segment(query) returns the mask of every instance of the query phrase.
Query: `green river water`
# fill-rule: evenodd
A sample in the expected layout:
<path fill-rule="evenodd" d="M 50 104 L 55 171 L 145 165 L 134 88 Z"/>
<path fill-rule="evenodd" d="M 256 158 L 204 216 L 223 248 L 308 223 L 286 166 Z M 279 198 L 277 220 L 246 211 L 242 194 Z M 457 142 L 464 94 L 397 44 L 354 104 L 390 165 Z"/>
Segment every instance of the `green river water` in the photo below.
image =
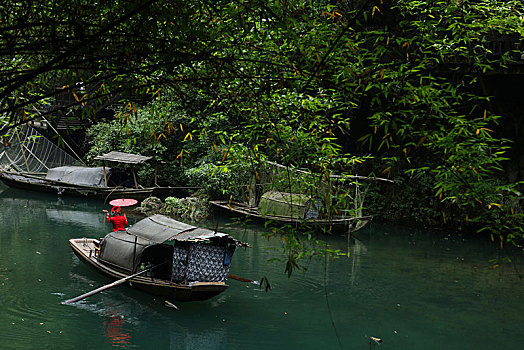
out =
<path fill-rule="evenodd" d="M 524 251 L 517 249 L 503 249 L 484 239 L 470 237 L 464 238 L 417 229 L 394 227 L 373 223 L 350 237 L 328 237 L 330 247 L 350 252 L 350 257 L 311 260 L 305 273 L 295 272 L 290 279 L 284 272 L 284 263 L 268 260 L 282 257 L 278 240 L 263 237 L 263 227 L 246 229 L 222 218 L 219 229 L 253 245 L 251 249 L 238 248 L 233 258 L 231 274 L 257 280 L 265 275 L 273 288 L 267 292 L 253 284 L 229 280 L 230 288 L 217 297 L 204 302 L 176 303 L 180 310 L 167 307 L 162 300 L 124 286 L 115 287 L 73 305 L 61 305 L 63 301 L 111 282 L 81 263 L 71 251 L 67 240 L 74 237 L 99 237 L 109 230 L 102 214 L 103 203 L 9 189 L 0 184 L 0 349 L 360 349 L 524 349 Z M 382 343 L 369 342 L 371 336 L 383 339 Z"/>

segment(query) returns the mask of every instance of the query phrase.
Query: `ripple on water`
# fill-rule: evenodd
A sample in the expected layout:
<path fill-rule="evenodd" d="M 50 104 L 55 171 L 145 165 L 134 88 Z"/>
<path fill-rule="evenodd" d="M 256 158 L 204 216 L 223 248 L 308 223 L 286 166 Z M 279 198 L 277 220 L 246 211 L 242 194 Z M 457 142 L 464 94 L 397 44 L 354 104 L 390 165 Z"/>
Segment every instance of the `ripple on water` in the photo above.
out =
<path fill-rule="evenodd" d="M 8 320 L 14 320 L 36 318 L 41 318 L 47 311 L 37 307 L 27 290 L 23 292 L 17 289 L 16 285 L 7 280 L 2 283 L 2 288 L 0 293 L 2 297 L 2 304 L 3 308 L 2 313 L 2 318 L 6 318 Z M 28 289 L 32 288 L 32 286 L 27 288 Z"/>

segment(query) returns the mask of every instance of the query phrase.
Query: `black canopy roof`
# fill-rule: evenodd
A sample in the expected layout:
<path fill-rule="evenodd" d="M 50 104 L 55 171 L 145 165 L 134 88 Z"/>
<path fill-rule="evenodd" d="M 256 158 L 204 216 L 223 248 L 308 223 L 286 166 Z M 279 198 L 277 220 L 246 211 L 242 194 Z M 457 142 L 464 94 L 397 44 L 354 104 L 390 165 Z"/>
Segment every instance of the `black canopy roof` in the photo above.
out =
<path fill-rule="evenodd" d="M 146 218 L 138 222 L 127 230 L 129 234 L 157 243 L 162 243 L 169 240 L 184 241 L 206 241 L 214 238 L 229 237 L 229 235 L 224 233 L 216 232 L 212 230 L 201 228 L 186 224 L 165 216 L 157 214 Z M 233 240 L 236 242 L 233 238 L 229 239 Z"/>
<path fill-rule="evenodd" d="M 96 160 L 101 160 L 115 162 L 119 163 L 136 164 L 141 164 L 151 159 L 151 157 L 128 153 L 113 151 L 106 154 L 100 155 L 94 158 Z"/>
<path fill-rule="evenodd" d="M 141 220 L 126 230 L 109 233 L 104 239 L 104 243 L 100 253 L 100 259 L 131 271 L 135 268 L 134 264 L 138 261 L 135 257 L 140 256 L 145 249 L 150 246 L 163 243 L 167 241 L 181 241 L 198 242 L 215 241 L 223 239 L 227 239 L 227 243 L 242 246 L 249 247 L 249 244 L 238 241 L 227 234 L 186 224 L 162 215 L 154 215 Z"/>

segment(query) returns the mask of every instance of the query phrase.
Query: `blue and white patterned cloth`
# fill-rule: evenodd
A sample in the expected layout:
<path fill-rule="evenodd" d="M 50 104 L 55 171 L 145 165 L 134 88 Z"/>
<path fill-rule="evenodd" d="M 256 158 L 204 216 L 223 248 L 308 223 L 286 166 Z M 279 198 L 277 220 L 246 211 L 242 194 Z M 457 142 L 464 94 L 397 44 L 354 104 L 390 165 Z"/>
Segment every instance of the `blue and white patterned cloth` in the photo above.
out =
<path fill-rule="evenodd" d="M 188 247 L 187 245 L 175 245 L 173 260 L 173 264 L 172 281 L 179 281 L 222 282 L 227 278 L 229 271 L 231 259 L 236 246 L 219 246 L 207 244 L 192 244 Z"/>

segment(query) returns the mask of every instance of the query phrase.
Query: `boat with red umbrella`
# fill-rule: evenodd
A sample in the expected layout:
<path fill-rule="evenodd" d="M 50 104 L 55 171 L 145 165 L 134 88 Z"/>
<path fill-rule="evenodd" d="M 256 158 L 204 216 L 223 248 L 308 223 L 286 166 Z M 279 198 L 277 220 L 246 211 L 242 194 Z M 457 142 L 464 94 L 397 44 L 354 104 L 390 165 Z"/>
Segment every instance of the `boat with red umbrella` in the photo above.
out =
<path fill-rule="evenodd" d="M 226 282 L 229 272 L 232 257 L 237 247 L 249 247 L 249 244 L 237 240 L 227 234 L 186 224 L 162 215 L 153 215 L 138 222 L 124 231 L 111 232 L 101 241 L 90 238 L 76 238 L 69 241 L 74 253 L 79 259 L 99 272 L 117 281 L 107 287 L 128 281 L 130 286 L 151 294 L 178 301 L 189 301 L 204 300 L 219 294 L 229 287 Z M 92 292 L 66 302 L 74 302 L 94 293 Z"/>

